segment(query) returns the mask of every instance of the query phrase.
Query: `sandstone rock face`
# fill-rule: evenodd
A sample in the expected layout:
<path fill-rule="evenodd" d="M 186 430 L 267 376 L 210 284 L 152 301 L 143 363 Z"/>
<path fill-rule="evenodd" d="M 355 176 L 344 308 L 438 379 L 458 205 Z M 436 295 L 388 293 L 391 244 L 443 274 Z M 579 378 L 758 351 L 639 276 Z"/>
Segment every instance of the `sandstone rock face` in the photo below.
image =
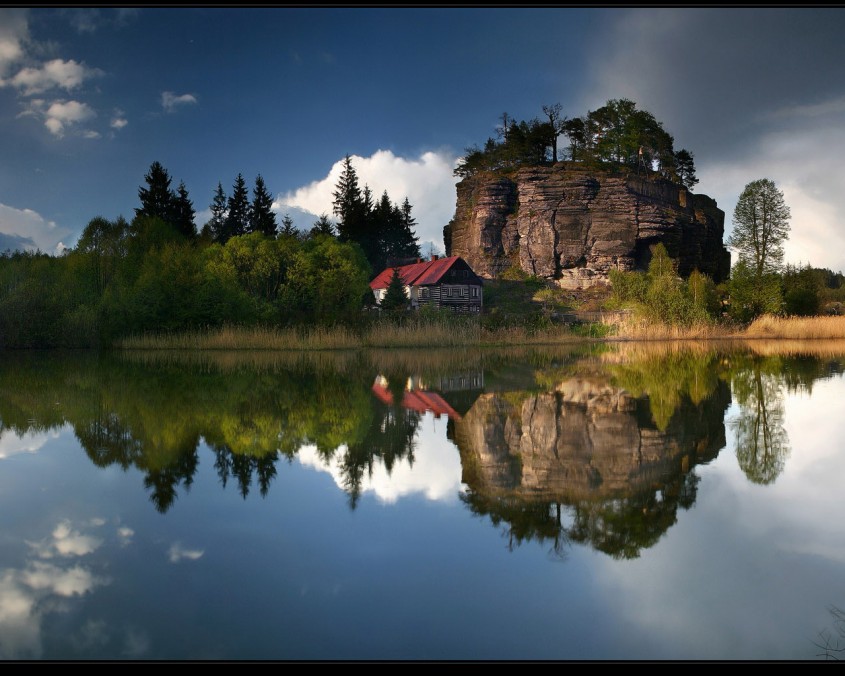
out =
<path fill-rule="evenodd" d="M 728 278 L 731 257 L 723 244 L 724 214 L 710 197 L 692 194 L 682 186 L 655 177 L 590 170 L 571 163 L 559 163 L 551 167 L 526 167 L 510 173 L 483 173 L 466 178 L 457 185 L 456 215 L 444 231 L 447 255 L 460 255 L 480 277 L 495 278 L 514 265 L 533 275 L 553 279 L 566 288 L 582 288 L 607 282 L 607 273 L 612 269 L 647 269 L 651 246 L 662 241 L 671 256 L 679 260 L 679 273 L 686 277 L 696 268 L 718 282 Z"/>

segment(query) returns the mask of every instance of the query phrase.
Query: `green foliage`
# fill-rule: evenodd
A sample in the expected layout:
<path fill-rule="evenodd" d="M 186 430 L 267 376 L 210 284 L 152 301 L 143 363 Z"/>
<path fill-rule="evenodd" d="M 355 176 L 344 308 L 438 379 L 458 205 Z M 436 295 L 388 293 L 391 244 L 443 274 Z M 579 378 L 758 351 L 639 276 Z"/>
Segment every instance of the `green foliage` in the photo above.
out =
<path fill-rule="evenodd" d="M 273 199 L 271 195 L 268 191 L 260 173 L 256 178 L 253 193 L 253 200 L 249 207 L 248 216 L 248 232 L 260 233 L 268 237 L 275 237 L 277 233 L 277 225 L 275 215 L 272 210 Z"/>
<path fill-rule="evenodd" d="M 677 276 L 677 262 L 670 258 L 664 245 L 660 243 L 651 247 L 651 256 L 648 272 L 612 270 L 609 274 L 614 304 L 620 306 L 633 306 L 641 316 L 653 322 L 685 327 L 714 321 L 721 310 L 715 284 L 709 277 L 695 270 L 686 281 Z"/>
<path fill-rule="evenodd" d="M 467 148 L 453 173 L 459 177 L 467 177 L 482 171 L 510 170 L 523 166 L 548 164 L 558 160 L 557 137 L 562 134 L 569 138 L 568 159 L 592 165 L 607 163 L 619 165 L 646 172 L 656 172 L 664 178 L 681 183 L 690 189 L 696 182 L 693 155 L 685 149 L 675 152 L 673 147 L 674 139 L 649 112 L 637 109 L 636 103 L 627 99 L 615 99 L 582 117 L 569 119 L 562 116 L 561 105 L 543 106 L 548 123 L 536 119 L 519 122 L 503 113 L 499 130 L 499 140 L 488 138 L 483 148 L 474 145 Z"/>
<path fill-rule="evenodd" d="M 733 267 L 728 284 L 730 301 L 729 314 L 735 320 L 741 323 L 746 323 L 763 314 L 780 314 L 783 309 L 783 295 L 780 277 L 774 273 L 768 273 L 758 276 L 745 260 L 740 259 Z"/>
<path fill-rule="evenodd" d="M 787 265 L 783 275 L 784 314 L 794 316 L 808 316 L 817 315 L 821 308 L 821 292 L 822 282 L 814 270 L 808 265 L 802 268 Z"/>
<path fill-rule="evenodd" d="M 738 261 L 744 263 L 751 271 L 756 282 L 760 284 L 766 275 L 780 272 L 784 254 L 783 246 L 788 237 L 789 229 L 790 211 L 784 200 L 783 194 L 776 186 L 774 182 L 768 179 L 758 179 L 747 184 L 739 198 L 733 214 L 733 230 L 727 244 L 738 251 Z"/>
<path fill-rule="evenodd" d="M 356 172 L 349 155 L 344 158 L 343 170 L 333 193 L 333 210 L 338 219 L 338 238 L 343 242 L 354 242 L 360 246 L 373 270 L 379 272 L 399 259 L 417 258 L 420 254 L 418 239 L 414 233 L 415 222 L 411 215 L 411 206 L 406 196 L 401 206 L 392 203 L 386 190 L 378 202 L 374 203 L 369 188 L 360 189 Z"/>
<path fill-rule="evenodd" d="M 389 285 L 386 290 L 385 295 L 380 304 L 382 311 L 391 314 L 395 314 L 405 312 L 408 308 L 408 298 L 398 268 L 394 268 Z"/>

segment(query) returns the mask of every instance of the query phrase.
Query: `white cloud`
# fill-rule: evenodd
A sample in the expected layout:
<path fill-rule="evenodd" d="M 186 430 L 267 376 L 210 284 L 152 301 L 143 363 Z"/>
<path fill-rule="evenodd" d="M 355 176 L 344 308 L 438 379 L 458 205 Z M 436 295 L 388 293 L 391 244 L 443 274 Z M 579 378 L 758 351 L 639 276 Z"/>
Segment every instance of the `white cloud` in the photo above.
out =
<path fill-rule="evenodd" d="M 35 453 L 52 438 L 54 439 L 58 437 L 58 433 L 35 433 L 29 432 L 19 435 L 9 430 L 5 430 L 0 433 L 0 459 L 5 459 L 23 453 Z"/>
<path fill-rule="evenodd" d="M 64 569 L 57 566 L 39 561 L 34 561 L 27 570 L 23 571 L 21 579 L 27 585 L 35 590 L 46 590 L 60 596 L 67 597 L 78 595 L 83 595 L 99 585 L 104 584 L 105 581 L 97 578 L 88 570 L 80 566 Z"/>
<path fill-rule="evenodd" d="M 53 59 L 36 67 L 25 67 L 4 83 L 21 90 L 24 95 L 28 96 L 45 92 L 53 88 L 59 88 L 69 91 L 76 89 L 87 79 L 102 75 L 102 71 L 95 68 L 89 68 L 83 64 L 72 60 Z"/>
<path fill-rule="evenodd" d="M 30 560 L 20 569 L 6 569 L 0 575 L 0 659 L 25 659 L 39 658 L 42 652 L 41 639 L 41 626 L 46 614 L 65 607 L 54 602 L 56 596 L 65 599 L 86 594 L 99 586 L 109 584 L 109 580 L 96 576 L 88 569 L 78 564 L 69 567 L 65 567 L 40 560 Z M 35 545 L 30 544 L 34 557 L 49 558 L 58 553 L 67 556 L 83 556 L 95 550 L 100 545 L 72 528 L 70 522 L 64 521 L 56 526 L 51 535 Z M 100 519 L 90 523 L 100 523 Z"/>
<path fill-rule="evenodd" d="M 197 103 L 196 97 L 192 94 L 187 94 L 177 95 L 172 92 L 166 91 L 161 94 L 161 104 L 166 112 L 171 112 L 178 107 Z"/>
<path fill-rule="evenodd" d="M 62 521 L 55 528 L 50 537 L 36 543 L 28 543 L 40 558 L 51 558 L 55 556 L 68 557 L 75 557 L 84 556 L 93 552 L 102 545 L 102 539 L 89 535 L 84 535 L 80 531 L 73 529 L 69 521 Z"/>
<path fill-rule="evenodd" d="M 118 537 L 121 542 L 121 546 L 126 546 L 131 543 L 132 539 L 134 536 L 134 530 L 126 526 L 118 528 L 117 533 Z"/>
<path fill-rule="evenodd" d="M 73 100 L 57 100 L 50 103 L 42 99 L 33 99 L 19 116 L 33 116 L 44 120 L 44 124 L 53 135 L 59 138 L 63 137 L 70 127 L 73 127 L 96 117 L 96 113 L 88 104 Z M 81 130 L 79 134 L 85 136 L 89 134 L 89 130 Z"/>
<path fill-rule="evenodd" d="M 381 502 L 392 504 L 403 497 L 413 495 L 424 495 L 428 500 L 446 502 L 455 501 L 462 489 L 461 477 L 462 473 L 459 453 L 453 446 L 442 442 L 442 436 L 447 422 L 446 418 L 436 419 L 430 412 L 422 417 L 414 442 L 415 446 L 413 467 L 406 459 L 394 463 L 389 473 L 381 461 L 377 460 L 370 473 L 362 479 L 362 492 L 373 492 Z M 341 461 L 345 448 L 341 446 L 328 464 L 313 446 L 305 446 L 298 451 L 297 458 L 302 465 L 329 473 L 339 488 L 344 488 L 344 477 Z"/>
<path fill-rule="evenodd" d="M 62 238 L 70 235 L 70 230 L 58 226 L 55 222 L 46 220 L 35 211 L 28 209 L 18 209 L 0 203 L 0 236 L 5 235 L 18 238 L 23 238 L 31 242 L 36 248 L 48 253 L 58 252 L 58 246 Z"/>
<path fill-rule="evenodd" d="M 114 117 L 110 123 L 111 128 L 116 129 L 121 129 L 128 125 L 128 120 L 122 117 Z"/>
<path fill-rule="evenodd" d="M 387 150 L 379 150 L 369 157 L 351 156 L 352 164 L 358 177 L 360 187 L 369 186 L 374 200 L 378 200 L 386 189 L 392 202 L 401 204 L 407 196 L 412 208 L 412 215 L 417 223 L 416 232 L 421 244 L 431 241 L 442 248 L 442 229 L 454 216 L 456 200 L 456 179 L 452 173 L 458 158 L 447 152 L 426 152 L 414 159 L 400 157 Z M 318 216 L 324 213 L 331 215 L 333 211 L 333 194 L 344 164 L 341 158 L 333 166 L 326 177 L 278 197 L 273 207 L 283 213 L 285 206 L 297 207 Z"/>
<path fill-rule="evenodd" d="M 168 552 L 168 558 L 171 563 L 177 563 L 184 559 L 193 560 L 197 560 L 204 555 L 204 550 L 192 550 L 184 548 L 179 542 L 175 542 L 170 548 Z"/>
<path fill-rule="evenodd" d="M 28 38 L 28 26 L 25 10 L 4 8 L 0 12 L 0 87 L 4 84 L 3 78 L 11 71 L 13 65 L 20 61 L 24 56 L 24 45 Z"/>

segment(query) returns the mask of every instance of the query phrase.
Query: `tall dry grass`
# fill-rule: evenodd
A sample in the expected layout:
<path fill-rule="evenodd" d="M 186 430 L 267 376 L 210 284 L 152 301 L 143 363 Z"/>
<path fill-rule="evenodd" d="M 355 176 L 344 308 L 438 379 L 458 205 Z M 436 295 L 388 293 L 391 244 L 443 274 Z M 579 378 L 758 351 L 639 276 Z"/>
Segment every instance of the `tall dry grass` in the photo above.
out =
<path fill-rule="evenodd" d="M 516 327 L 485 329 L 478 322 L 411 322 L 401 325 L 381 321 L 358 332 L 346 327 L 317 327 L 306 329 L 284 329 L 253 327 L 227 327 L 170 334 L 147 334 L 125 338 L 117 342 L 117 347 L 127 350 L 334 350 L 373 348 L 465 347 L 557 344 L 579 342 L 585 339 L 565 327 L 537 331 Z"/>
<path fill-rule="evenodd" d="M 576 332 L 564 326 L 536 330 L 520 327 L 485 328 L 477 322 L 435 322 L 413 321 L 400 325 L 389 322 L 379 322 L 357 331 L 344 326 L 289 329 L 229 326 L 215 329 L 191 331 L 174 334 L 149 334 L 126 338 L 118 342 L 117 347 L 132 350 L 268 350 L 285 351 L 358 350 L 364 348 L 457 348 L 568 345 L 593 341 L 708 341 L 773 339 L 811 341 L 845 339 L 845 317 L 786 317 L 763 316 L 744 329 L 730 325 L 706 323 L 686 327 L 658 324 L 629 317 L 605 322 L 602 329 L 594 332 Z"/>
<path fill-rule="evenodd" d="M 780 317 L 765 315 L 753 321 L 742 334 L 747 338 L 771 338 L 805 340 L 836 339 L 845 339 L 845 316 Z"/>

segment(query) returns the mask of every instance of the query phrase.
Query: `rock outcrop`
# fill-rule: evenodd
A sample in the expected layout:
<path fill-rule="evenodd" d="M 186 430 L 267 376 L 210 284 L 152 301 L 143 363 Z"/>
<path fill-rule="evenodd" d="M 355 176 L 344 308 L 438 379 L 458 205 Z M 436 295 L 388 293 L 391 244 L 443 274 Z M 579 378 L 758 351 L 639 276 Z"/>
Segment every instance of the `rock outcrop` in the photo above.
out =
<path fill-rule="evenodd" d="M 678 259 L 680 275 L 687 276 L 696 268 L 718 282 L 728 278 L 731 256 L 723 244 L 724 213 L 709 196 L 693 194 L 678 184 L 649 175 L 588 169 L 573 163 L 559 163 L 551 167 L 525 167 L 512 172 L 478 173 L 458 183 L 455 217 L 443 231 L 447 254 L 462 256 L 479 276 L 495 279 L 514 265 L 527 273 L 557 281 L 563 288 L 583 288 L 607 281 L 607 273 L 613 269 L 647 269 L 651 246 L 662 241 L 671 257 Z"/>

